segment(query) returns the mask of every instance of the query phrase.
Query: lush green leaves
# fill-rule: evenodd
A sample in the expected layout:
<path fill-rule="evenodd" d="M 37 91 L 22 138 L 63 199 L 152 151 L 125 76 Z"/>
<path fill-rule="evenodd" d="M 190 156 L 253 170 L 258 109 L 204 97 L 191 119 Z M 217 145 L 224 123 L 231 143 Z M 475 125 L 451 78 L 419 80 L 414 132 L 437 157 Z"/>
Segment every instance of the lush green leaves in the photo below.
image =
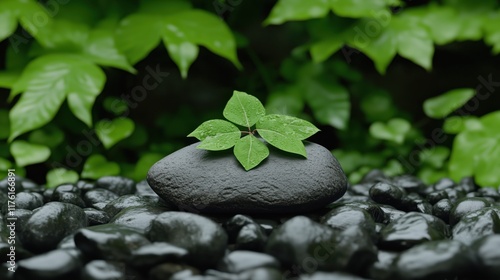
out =
<path fill-rule="evenodd" d="M 249 127 L 253 126 L 259 119 L 265 115 L 265 109 L 261 102 L 255 97 L 240 91 L 234 91 L 233 96 L 229 100 L 227 104 L 224 109 L 223 114 L 225 118 L 237 124 L 242 126 Z"/>
<path fill-rule="evenodd" d="M 467 128 L 459 133 L 454 140 L 452 153 L 450 158 L 449 169 L 451 179 L 458 180 L 465 176 L 474 176 L 477 183 L 482 186 L 498 186 L 500 179 L 500 173 L 497 171 L 500 170 L 500 131 L 497 129 L 500 122 L 500 111 L 496 111 L 480 118 L 481 127 Z"/>
<path fill-rule="evenodd" d="M 267 146 L 254 136 L 250 134 L 238 140 L 234 148 L 234 154 L 237 159 L 247 171 L 255 167 L 268 157 L 269 153 Z"/>
<path fill-rule="evenodd" d="M 57 168 L 49 171 L 46 176 L 46 186 L 49 188 L 54 188 L 64 183 L 75 183 L 78 181 L 79 177 L 78 173 L 72 170 L 70 170 L 63 168 Z"/>
<path fill-rule="evenodd" d="M 439 96 L 428 99 L 423 103 L 423 108 L 426 115 L 432 118 L 440 119 L 445 117 L 457 109 L 463 106 L 469 99 L 473 97 L 475 93 L 473 89 L 455 89 L 447 92 Z"/>
<path fill-rule="evenodd" d="M 411 127 L 410 123 L 403 119 L 399 118 L 395 118 L 390 120 L 386 123 L 378 122 L 373 123 L 370 127 L 370 134 L 374 137 L 379 139 L 392 141 L 401 144 L 405 139 L 406 134 L 410 131 Z"/>
<path fill-rule="evenodd" d="M 187 136 L 190 137 L 194 137 L 203 142 L 196 148 L 215 151 L 228 149 L 234 146 L 241 136 L 241 132 L 236 126 L 229 122 L 224 120 L 210 120 L 203 123 L 194 131 Z"/>
<path fill-rule="evenodd" d="M 453 134 L 457 134 L 462 131 L 467 130 L 473 130 L 482 128 L 482 125 L 478 118 L 474 116 L 451 116 L 453 117 L 446 118 L 444 123 L 443 125 L 443 129 L 446 133 Z"/>
<path fill-rule="evenodd" d="M 118 142 L 126 138 L 132 134 L 134 130 L 135 126 L 133 121 L 127 118 L 117 118 L 113 120 L 102 120 L 96 123 L 96 133 L 106 149 L 108 149 L 115 145 Z"/>
<path fill-rule="evenodd" d="M 233 152 L 235 156 L 242 165 L 247 171 L 255 167 L 269 155 L 269 151 L 265 144 L 255 137 L 253 133 L 258 132 L 261 137 L 270 144 L 281 150 L 301 155 L 307 157 L 306 151 L 302 141 L 319 131 L 314 125 L 309 122 L 290 116 L 274 114 L 269 115 L 265 115 L 265 109 L 259 100 L 255 97 L 239 91 L 234 91 L 233 95 L 228 102 L 222 114 L 229 120 L 235 123 L 246 127 L 249 130 L 240 132 L 238 128 L 228 121 L 222 120 L 210 120 L 203 123 L 191 133 L 187 137 L 195 137 L 202 142 L 196 148 L 215 151 L 228 149 L 234 146 Z M 247 133 L 250 134 L 240 139 L 241 133 Z M 252 131 L 252 125 L 256 125 L 256 129 Z"/>
<path fill-rule="evenodd" d="M 84 164 L 83 169 L 81 175 L 82 178 L 95 179 L 105 176 L 109 176 L 118 175 L 120 172 L 120 168 L 118 164 L 114 162 L 107 161 L 105 157 L 101 155 L 94 154 L 89 157 Z"/>
<path fill-rule="evenodd" d="M 50 18 L 44 9 L 35 0 L 3 0 L 0 3 L 0 42 L 13 34 L 17 27 L 17 22 L 21 21 L 24 28 L 28 30 L 35 30 L 36 26 L 33 22 L 35 20 L 41 20 L 48 21 Z"/>
<path fill-rule="evenodd" d="M 79 57 L 68 55 L 46 55 L 35 60 L 28 65 L 12 89 L 12 95 L 24 92 L 19 100 L 10 112 L 11 128 L 10 141 L 25 132 L 41 127 L 53 119 L 63 102 L 67 97 L 69 106 L 75 116 L 88 125 L 92 125 L 91 109 L 96 98 L 104 86 L 105 76 L 101 69 L 90 62 Z"/>
<path fill-rule="evenodd" d="M 49 157 L 51 152 L 49 148 L 43 145 L 35 144 L 30 143 L 23 140 L 18 140 L 11 143 L 10 147 L 10 151 L 15 160 L 16 164 L 19 166 L 24 166 L 32 164 L 40 163 L 46 161 Z"/>

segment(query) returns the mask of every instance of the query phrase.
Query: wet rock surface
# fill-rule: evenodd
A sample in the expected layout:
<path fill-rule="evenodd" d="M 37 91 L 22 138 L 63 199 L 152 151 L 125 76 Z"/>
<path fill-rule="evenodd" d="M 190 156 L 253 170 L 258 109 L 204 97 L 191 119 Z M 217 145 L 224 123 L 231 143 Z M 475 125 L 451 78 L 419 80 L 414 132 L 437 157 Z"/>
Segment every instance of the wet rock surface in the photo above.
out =
<path fill-rule="evenodd" d="M 195 148 L 200 143 L 195 143 L 169 155 L 153 165 L 148 174 L 148 183 L 159 196 L 183 210 L 210 213 L 299 213 L 318 209 L 340 198 L 345 192 L 347 185 L 346 177 L 339 163 L 332 155 L 330 151 L 318 144 L 309 143 L 305 145 L 308 156 L 307 160 L 286 155 L 272 148 L 270 155 L 260 166 L 247 172 L 241 166 L 230 151 L 215 153 Z"/>
<path fill-rule="evenodd" d="M 407 175 L 390 178 L 375 170 L 369 173 L 359 184 L 348 188 L 343 197 L 330 204 L 297 214 L 240 212 L 217 214 L 179 211 L 154 193 L 145 180 L 136 184 L 125 178 L 115 177 L 103 179 L 98 183 L 81 181 L 75 184 L 64 184 L 55 189 L 47 190 L 22 177 L 17 199 L 19 207 L 13 214 L 16 218 L 16 253 L 15 274 L 9 271 L 10 234 L 8 209 L 3 209 L 0 218 L 0 279 L 71 279 L 75 280 L 120 279 L 149 280 L 165 279 L 238 280 L 315 280 L 329 279 L 352 280 L 397 280 L 402 279 L 421 280 L 428 279 L 445 280 L 500 279 L 500 195 L 497 189 L 481 189 L 475 186 L 473 180 L 465 179 L 457 183 L 445 178 L 429 187 L 413 176 Z M 0 193 L 5 191 L 0 180 Z"/>

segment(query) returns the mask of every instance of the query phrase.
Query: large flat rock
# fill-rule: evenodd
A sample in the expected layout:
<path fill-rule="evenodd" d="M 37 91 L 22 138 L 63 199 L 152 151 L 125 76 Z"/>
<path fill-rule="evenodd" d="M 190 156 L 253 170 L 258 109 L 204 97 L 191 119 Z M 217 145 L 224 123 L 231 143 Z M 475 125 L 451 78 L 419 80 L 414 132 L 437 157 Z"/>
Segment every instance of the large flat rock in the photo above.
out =
<path fill-rule="evenodd" d="M 188 146 L 169 155 L 153 165 L 149 171 L 147 180 L 151 187 L 160 197 L 186 211 L 212 213 L 299 213 L 318 209 L 340 198 L 345 193 L 347 186 L 347 179 L 339 163 L 327 149 L 317 144 L 305 142 L 308 159 L 286 153 L 269 146 L 270 156 L 257 167 L 249 171 L 245 171 L 235 158 L 231 150 L 216 152 L 196 149 L 197 143 Z"/>

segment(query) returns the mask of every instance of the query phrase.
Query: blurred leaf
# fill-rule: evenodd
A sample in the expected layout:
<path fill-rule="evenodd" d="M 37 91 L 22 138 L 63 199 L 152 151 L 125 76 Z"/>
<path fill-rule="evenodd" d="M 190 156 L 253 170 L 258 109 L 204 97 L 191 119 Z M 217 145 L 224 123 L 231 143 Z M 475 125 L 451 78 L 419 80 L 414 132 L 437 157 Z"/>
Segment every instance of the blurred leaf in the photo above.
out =
<path fill-rule="evenodd" d="M 30 143 L 44 145 L 49 147 L 54 148 L 64 141 L 65 136 L 63 131 L 56 126 L 50 124 L 42 128 L 35 130 L 30 133 L 28 138 Z"/>
<path fill-rule="evenodd" d="M 400 162 L 399 161 L 395 159 L 392 159 L 388 161 L 388 163 L 382 169 L 383 173 L 388 176 L 390 177 L 394 177 L 394 176 L 403 174 L 404 173 L 404 169 Z"/>
<path fill-rule="evenodd" d="M 450 152 L 449 148 L 448 148 L 444 146 L 437 146 L 430 149 L 426 149 L 420 152 L 419 156 L 422 164 L 425 164 L 436 169 L 438 169 L 442 168 L 445 164 Z"/>
<path fill-rule="evenodd" d="M 469 99 L 473 97 L 475 93 L 473 89 L 468 89 L 464 88 L 462 89 L 457 89 L 451 90 L 439 96 L 430 98 L 424 101 L 423 106 L 424 111 L 426 115 L 432 118 L 440 119 L 445 117 L 457 109 L 463 106 Z"/>
<path fill-rule="evenodd" d="M 0 42 L 12 35 L 16 31 L 18 20 L 21 20 L 23 23 L 23 27 L 31 33 L 35 30 L 32 20 L 40 20 L 40 17 L 46 17 L 46 20 L 49 20 L 49 16 L 39 3 L 33 0 L 3 0 L 0 3 Z"/>
<path fill-rule="evenodd" d="M 97 179 L 104 176 L 112 176 L 120 174 L 120 168 L 118 164 L 114 162 L 107 161 L 105 157 L 101 155 L 94 154 L 89 157 L 84 164 L 83 169 L 81 175 L 82 178 L 93 179 Z"/>
<path fill-rule="evenodd" d="M 350 114 L 350 104 L 349 95 L 346 89 L 339 84 L 328 81 L 307 80 L 303 85 L 307 102 L 312 109 L 315 117 L 321 124 L 327 124 L 339 129 L 346 129 Z"/>
<path fill-rule="evenodd" d="M 372 17 L 377 14 L 383 12 L 390 13 L 385 9 L 386 4 L 384 0 L 377 0 L 363 1 L 362 4 L 357 0 L 330 0 L 330 6 L 334 13 L 340 16 L 345 17 L 359 18 L 366 17 Z"/>
<path fill-rule="evenodd" d="M 272 24 L 281 24 L 287 21 L 294 20 L 305 20 L 313 18 L 318 18 L 323 17 L 328 14 L 330 9 L 329 5 L 329 1 L 319 0 L 311 0 L 307 1 L 295 0 L 280 0 L 273 8 L 269 16 L 264 22 L 265 25 Z"/>
<path fill-rule="evenodd" d="M 455 39 L 460 41 L 469 40 L 481 40 L 483 33 L 483 23 L 481 19 L 492 11 L 496 9 L 497 5 L 497 1 L 493 0 L 483 0 L 479 4 L 466 0 L 445 0 L 444 4 L 453 8 L 457 11 L 457 18 L 455 21 L 460 28 Z"/>
<path fill-rule="evenodd" d="M 437 170 L 433 168 L 429 167 L 423 167 L 418 173 L 418 177 L 426 184 L 431 184 L 435 183 L 441 179 L 443 178 L 447 178 L 449 175 L 447 171 L 445 170 Z"/>
<path fill-rule="evenodd" d="M 20 73 L 15 71 L 0 71 L 0 88 L 12 88 L 16 81 L 19 79 Z"/>
<path fill-rule="evenodd" d="M 1 109 L 0 110 L 0 128 L 1 126 L 0 133 L 0 140 L 3 139 L 7 139 L 10 133 L 10 124 L 8 114 L 9 114 L 7 110 Z"/>
<path fill-rule="evenodd" d="M 297 116 L 301 113 L 304 106 L 304 101 L 302 95 L 301 88 L 294 86 L 289 86 L 282 89 L 275 90 L 268 95 L 268 99 L 266 103 L 266 112 L 270 114 L 280 114 L 293 116 Z"/>
<path fill-rule="evenodd" d="M 361 103 L 360 105 L 362 110 L 366 117 L 370 122 L 381 121 L 386 121 L 390 119 L 395 115 L 396 111 L 395 106 L 390 95 L 386 91 L 378 90 L 373 90 L 362 97 Z"/>
<path fill-rule="evenodd" d="M 203 142 L 197 146 L 198 149 L 202 149 L 214 151 L 225 150 L 230 148 L 234 146 L 241 137 L 241 133 L 239 129 L 233 124 L 227 121 L 223 120 L 215 119 L 217 120 L 210 120 L 203 123 L 199 126 L 191 133 L 187 137 L 194 137 Z"/>
<path fill-rule="evenodd" d="M 254 136 L 250 134 L 246 136 L 239 139 L 236 144 L 233 151 L 235 156 L 240 163 L 244 168 L 247 171 L 255 167 L 268 157 L 269 153 L 267 146 Z"/>
<path fill-rule="evenodd" d="M 148 172 L 152 165 L 154 164 L 164 157 L 165 155 L 154 153 L 148 153 L 141 155 L 141 156 L 135 165 L 135 168 L 133 174 L 134 174 L 133 179 L 137 181 L 139 181 L 145 179 Z"/>
<path fill-rule="evenodd" d="M 74 115 L 88 125 L 92 126 L 91 110 L 96 97 L 102 90 L 106 77 L 99 67 L 79 57 L 62 54 L 58 55 L 54 54 L 40 57 L 29 64 L 23 72 L 21 77 L 15 84 L 12 90 L 12 96 L 24 91 L 21 97 L 10 112 L 11 128 L 10 141 L 23 133 L 42 126 L 52 120 L 67 96 L 69 106 Z"/>
<path fill-rule="evenodd" d="M 430 3 L 427 5 L 413 8 L 405 11 L 407 15 L 414 17 L 427 27 L 434 42 L 439 45 L 443 45 L 454 41 L 460 33 L 461 23 L 458 22 L 458 14 L 456 10 L 449 6 L 441 6 L 434 3 Z"/>
<path fill-rule="evenodd" d="M 135 128 L 132 134 L 127 138 L 123 140 L 121 144 L 126 147 L 131 148 L 136 148 L 148 143 L 149 139 L 148 131 L 145 126 L 140 124 L 136 123 Z"/>
<path fill-rule="evenodd" d="M 235 90 L 232 96 L 227 103 L 224 109 L 223 114 L 225 118 L 239 125 L 249 128 L 253 126 L 259 119 L 265 115 L 265 109 L 261 102 L 255 97 L 246 93 Z"/>
<path fill-rule="evenodd" d="M 127 104 L 126 101 L 121 98 L 116 97 L 112 96 L 107 96 L 104 100 L 103 102 L 103 106 L 105 110 L 117 116 L 126 113 L 129 109 Z"/>
<path fill-rule="evenodd" d="M 49 171 L 46 176 L 46 184 L 47 188 L 54 188 L 62 184 L 67 183 L 75 183 L 78 181 L 79 177 L 78 173 L 72 170 L 70 170 L 63 168 L 57 168 Z"/>
<path fill-rule="evenodd" d="M 0 157 L 0 171 L 4 172 L 5 171 L 6 171 L 12 167 L 12 163 L 8 160 L 4 158 Z"/>
<path fill-rule="evenodd" d="M 49 148 L 43 145 L 35 144 L 30 143 L 23 140 L 16 140 L 10 144 L 10 152 L 14 158 L 17 165 L 21 167 L 46 161 L 49 157 L 51 153 Z"/>
<path fill-rule="evenodd" d="M 500 53 L 500 31 L 497 26 L 500 26 L 500 10 L 495 10 L 497 11 L 491 12 L 486 14 L 484 18 L 483 28 L 485 33 L 484 36 L 484 41 L 489 45 L 493 46 L 492 52 L 495 56 Z"/>
<path fill-rule="evenodd" d="M 374 137 L 379 139 L 392 141 L 396 143 L 401 144 L 404 142 L 406 134 L 410 131 L 411 126 L 409 122 L 403 119 L 398 118 L 390 119 L 387 123 L 377 122 L 371 124 L 370 129 L 370 134 Z"/>
<path fill-rule="evenodd" d="M 445 119 L 445 121 L 443 125 L 443 128 L 446 133 L 453 134 L 457 134 L 465 130 L 471 130 L 480 129 L 482 128 L 482 124 L 478 118 L 474 116 L 453 116 Z"/>
<path fill-rule="evenodd" d="M 476 183 L 482 186 L 496 186 L 500 185 L 500 173 L 496 171 L 500 170 L 500 132 L 498 129 L 498 123 L 500 123 L 500 111 L 495 111 L 480 118 L 482 128 L 470 130 L 466 129 L 462 131 L 455 137 L 449 165 L 449 170 L 451 178 L 457 181 L 466 176 L 474 176 Z"/>
<path fill-rule="evenodd" d="M 135 127 L 134 123 L 131 119 L 125 118 L 117 118 L 111 121 L 109 120 L 102 120 L 96 123 L 95 130 L 97 135 L 103 144 L 106 149 L 108 149 L 115 145 L 118 142 L 126 138 L 132 134 Z"/>
<path fill-rule="evenodd" d="M 369 168 L 381 167 L 385 161 L 385 158 L 379 153 L 361 153 L 360 151 L 352 150 L 347 150 L 337 149 L 332 151 L 333 155 L 337 158 L 341 165 L 345 173 L 349 174 L 362 167 L 371 167 Z"/>

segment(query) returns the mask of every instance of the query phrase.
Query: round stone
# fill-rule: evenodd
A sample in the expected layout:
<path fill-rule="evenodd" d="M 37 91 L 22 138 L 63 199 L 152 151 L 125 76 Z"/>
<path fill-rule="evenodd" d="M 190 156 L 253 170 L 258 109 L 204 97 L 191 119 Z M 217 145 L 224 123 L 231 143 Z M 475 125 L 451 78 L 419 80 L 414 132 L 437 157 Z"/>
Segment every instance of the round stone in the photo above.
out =
<path fill-rule="evenodd" d="M 307 159 L 289 154 L 270 147 L 270 155 L 260 166 L 246 172 L 233 155 L 232 151 L 212 152 L 195 148 L 200 143 L 195 143 L 169 155 L 158 162 L 149 170 L 147 181 L 151 187 L 159 196 L 183 210 L 194 212 L 233 213 L 298 213 L 318 209 L 338 199 L 345 193 L 347 186 L 346 177 L 339 163 L 327 149 L 317 144 L 307 142 L 305 146 L 308 155 Z"/>

